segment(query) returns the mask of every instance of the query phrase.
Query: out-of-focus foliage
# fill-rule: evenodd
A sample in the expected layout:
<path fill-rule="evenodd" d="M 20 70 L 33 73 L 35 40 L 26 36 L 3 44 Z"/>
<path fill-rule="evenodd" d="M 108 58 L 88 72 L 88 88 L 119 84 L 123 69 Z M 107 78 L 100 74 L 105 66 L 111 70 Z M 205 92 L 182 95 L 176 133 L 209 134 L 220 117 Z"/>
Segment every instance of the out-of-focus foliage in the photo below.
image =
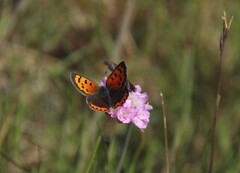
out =
<path fill-rule="evenodd" d="M 119 62 L 124 60 L 128 68 L 128 76 L 130 81 L 135 84 L 140 84 L 149 95 L 149 101 L 154 107 L 148 127 L 143 134 L 138 129 L 134 128 L 125 159 L 123 163 L 123 172 L 159 172 L 164 171 L 164 141 L 162 119 L 162 111 L 159 92 L 164 94 L 168 125 L 170 164 L 171 172 L 184 173 L 189 172 L 194 173 L 207 172 L 209 164 L 211 132 L 217 88 L 219 56 L 219 40 L 222 29 L 221 17 L 225 9 L 227 17 L 234 16 L 233 22 L 225 48 L 223 72 L 221 87 L 222 100 L 220 106 L 218 121 L 216 132 L 215 171 L 227 173 L 240 172 L 239 160 L 240 132 L 240 57 L 239 49 L 240 45 L 239 1 L 180 1 L 172 0 L 168 1 L 140 0 L 117 1 L 103 0 L 98 1 L 70 0 L 34 0 L 2 0 L 0 4 L 0 150 L 0 172 L 24 172 L 24 168 L 30 172 L 83 172 L 86 168 L 97 137 L 107 119 L 102 112 L 94 112 L 87 107 L 84 96 L 77 92 L 70 82 L 69 75 L 71 71 L 75 71 L 96 81 L 100 80 L 107 69 L 103 64 L 104 60 Z M 112 120 L 107 126 L 93 166 L 92 172 L 115 172 L 122 152 L 128 126 Z"/>

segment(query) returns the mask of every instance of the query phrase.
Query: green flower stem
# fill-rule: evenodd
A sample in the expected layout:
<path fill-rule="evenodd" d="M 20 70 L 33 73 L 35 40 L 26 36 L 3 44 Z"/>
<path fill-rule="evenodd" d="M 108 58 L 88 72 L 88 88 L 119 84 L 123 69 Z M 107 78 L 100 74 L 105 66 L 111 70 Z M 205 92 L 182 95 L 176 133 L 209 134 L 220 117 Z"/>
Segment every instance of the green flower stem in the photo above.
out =
<path fill-rule="evenodd" d="M 99 145 L 103 136 L 103 133 L 106 127 L 109 120 L 109 118 L 108 118 L 105 124 L 103 129 L 102 130 L 99 134 L 96 142 L 92 153 L 91 156 L 91 157 L 86 170 L 85 173 L 89 173 L 92 167 L 94 159 L 95 159 L 97 151 L 99 147 Z"/>
<path fill-rule="evenodd" d="M 131 124 L 128 130 L 127 136 L 126 139 L 122 153 L 120 160 L 118 163 L 117 170 L 116 168 L 116 173 L 120 173 L 122 168 L 123 162 L 126 155 L 127 149 L 129 145 L 130 140 L 133 129 L 133 125 Z"/>

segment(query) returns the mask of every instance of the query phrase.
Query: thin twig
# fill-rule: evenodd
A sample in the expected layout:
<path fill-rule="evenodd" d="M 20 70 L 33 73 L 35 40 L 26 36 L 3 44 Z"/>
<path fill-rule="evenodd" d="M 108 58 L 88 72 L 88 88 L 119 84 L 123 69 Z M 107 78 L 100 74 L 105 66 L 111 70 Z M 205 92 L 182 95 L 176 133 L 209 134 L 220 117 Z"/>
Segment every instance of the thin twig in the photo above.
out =
<path fill-rule="evenodd" d="M 41 158 L 40 155 L 40 147 L 37 146 L 37 155 L 38 159 L 37 170 L 38 173 L 40 172 L 40 162 Z"/>
<path fill-rule="evenodd" d="M 165 111 L 165 107 L 164 102 L 163 95 L 164 94 L 160 93 L 161 102 L 163 111 L 163 118 L 164 134 L 165 150 L 165 161 L 166 173 L 170 173 L 169 157 L 168 142 L 167 127 L 167 120 Z"/>
<path fill-rule="evenodd" d="M 225 43 L 227 38 L 228 34 L 233 18 L 232 16 L 229 23 L 227 21 L 225 12 L 223 12 L 222 21 L 223 19 L 223 32 L 220 38 L 220 54 L 219 71 L 218 81 L 217 90 L 217 94 L 215 107 L 214 112 L 214 119 L 213 124 L 212 135 L 211 140 L 212 138 L 211 149 L 210 162 L 209 169 L 209 173 L 212 173 L 213 171 L 214 160 L 215 142 L 215 134 L 217 121 L 219 108 L 219 104 L 221 99 L 221 94 L 220 94 L 222 75 L 223 57 Z"/>

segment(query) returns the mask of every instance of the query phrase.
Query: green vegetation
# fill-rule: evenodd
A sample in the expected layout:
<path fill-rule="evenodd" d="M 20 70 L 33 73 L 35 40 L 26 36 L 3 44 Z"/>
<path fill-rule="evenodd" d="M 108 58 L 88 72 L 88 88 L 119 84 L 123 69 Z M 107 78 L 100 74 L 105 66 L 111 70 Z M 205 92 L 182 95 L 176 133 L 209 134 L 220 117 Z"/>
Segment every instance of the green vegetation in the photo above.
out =
<path fill-rule="evenodd" d="M 205 173 L 209 170 L 214 112 L 217 92 L 219 65 L 219 41 L 222 30 L 222 16 L 225 9 L 228 18 L 234 16 L 228 39 L 225 46 L 220 93 L 221 97 L 218 119 L 216 127 L 214 163 L 213 172 L 230 173 L 240 172 L 240 86 L 240 23 L 238 22 L 240 1 L 235 0 L 231 1 L 153 1 L 134 0 L 120 1 L 108 1 L 38 0 L 34 1 L 28 0 L 2 0 L 0 6 L 0 173 L 20 173 L 24 172 L 39 173 L 77 173 L 85 172 L 91 161 L 91 156 L 97 145 L 97 150 L 91 166 L 90 172 L 97 173 L 112 173 L 117 171 L 129 173 L 152 173 L 165 172 L 165 153 L 162 111 L 160 92 L 163 92 L 168 126 L 168 144 L 171 173 Z M 103 63 L 106 59 L 117 63 L 124 60 L 128 68 L 128 78 L 132 83 L 141 85 L 142 89 L 149 94 L 149 102 L 154 108 L 151 112 L 150 123 L 143 134 L 137 127 L 119 123 L 115 120 L 111 120 L 105 125 L 108 119 L 103 113 L 92 111 L 86 104 L 84 96 L 77 92 L 71 83 L 69 78 L 70 72 L 77 72 L 96 81 L 100 80 L 107 69 Z M 99 137 L 104 127 L 103 136 Z M 125 143 L 129 135 L 129 142 Z M 127 154 L 123 157 L 124 150 Z"/>

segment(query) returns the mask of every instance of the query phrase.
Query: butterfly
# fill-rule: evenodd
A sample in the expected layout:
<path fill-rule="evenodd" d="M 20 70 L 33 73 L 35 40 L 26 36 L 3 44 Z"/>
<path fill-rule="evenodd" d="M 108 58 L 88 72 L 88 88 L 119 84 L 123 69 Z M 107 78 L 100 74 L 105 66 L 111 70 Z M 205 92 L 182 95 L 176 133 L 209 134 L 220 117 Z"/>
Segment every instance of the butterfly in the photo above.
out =
<path fill-rule="evenodd" d="M 115 68 L 107 78 L 106 81 L 106 86 L 99 86 L 98 84 L 91 80 L 81 75 L 76 73 L 72 73 L 70 74 L 70 78 L 72 83 L 79 92 L 86 96 L 86 101 L 89 107 L 94 110 L 99 111 L 107 112 L 112 108 L 116 108 L 123 105 L 129 96 L 127 74 L 127 68 L 124 61 L 121 61 Z"/>

